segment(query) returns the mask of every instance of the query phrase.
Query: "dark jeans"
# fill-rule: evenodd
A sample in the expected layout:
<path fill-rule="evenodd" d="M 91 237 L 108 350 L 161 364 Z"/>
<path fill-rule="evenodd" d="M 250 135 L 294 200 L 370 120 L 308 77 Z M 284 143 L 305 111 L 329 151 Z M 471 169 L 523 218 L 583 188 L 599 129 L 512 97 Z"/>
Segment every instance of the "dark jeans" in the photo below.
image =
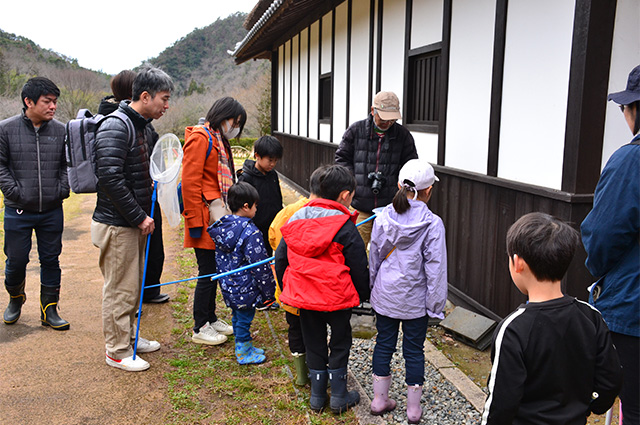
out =
<path fill-rule="evenodd" d="M 5 207 L 4 222 L 4 230 L 5 234 L 4 251 L 6 256 L 5 277 L 5 285 L 10 286 L 18 286 L 24 281 L 26 274 L 26 267 L 29 261 L 29 256 L 32 246 L 32 234 L 35 229 L 37 243 L 37 247 L 40 264 L 40 278 L 42 286 L 59 287 L 61 280 L 61 270 L 59 264 L 59 258 L 62 248 L 62 236 L 64 224 L 63 209 L 60 207 L 49 211 L 40 213 L 23 211 Z"/>
<path fill-rule="evenodd" d="M 147 263 L 147 268 L 145 282 L 145 287 L 159 284 L 163 270 L 164 258 L 165 260 L 162 230 L 162 213 L 159 205 L 156 201 L 154 212 L 155 229 L 149 240 L 149 249 Z M 160 286 L 152 288 L 145 288 L 143 297 L 145 302 L 152 299 L 160 294 L 161 290 Z"/>
<path fill-rule="evenodd" d="M 193 315 L 194 313 L 194 331 L 199 332 L 200 328 L 208 322 L 213 323 L 217 321 L 217 317 L 215 313 L 216 303 L 217 280 L 213 281 L 208 277 L 197 279 L 194 295 Z M 194 248 L 195 253 L 198 266 L 198 276 L 208 275 L 216 273 L 215 250 Z"/>
<path fill-rule="evenodd" d="M 288 331 L 289 348 L 292 353 L 305 353 L 306 351 L 305 345 L 304 343 L 301 325 L 300 316 L 292 314 L 292 313 L 285 311 L 285 317 L 287 322 L 289 326 Z"/>
<path fill-rule="evenodd" d="M 423 385 L 425 368 L 424 347 L 429 316 L 408 320 L 393 319 L 376 313 L 376 326 L 378 332 L 372 360 L 374 374 L 381 377 L 390 376 L 390 363 L 397 344 L 400 323 L 402 323 L 403 337 L 403 356 L 405 360 L 406 375 L 405 380 L 408 385 Z"/>
<path fill-rule="evenodd" d="M 232 323 L 235 340 L 237 342 L 246 342 L 252 340 L 250 328 L 253 319 L 255 315 L 255 310 L 253 307 L 252 309 L 240 310 L 232 310 Z"/>
<path fill-rule="evenodd" d="M 300 319 L 303 337 L 307 355 L 306 362 L 309 369 L 320 370 L 333 369 L 347 368 L 352 339 L 350 320 L 351 316 L 351 309 L 342 310 L 331 312 L 322 312 L 300 309 Z M 327 324 L 331 329 L 331 339 L 327 346 Z"/>
<path fill-rule="evenodd" d="M 623 384 L 620 396 L 622 402 L 623 420 L 623 425 L 640 425 L 640 406 L 640 338 L 632 336 L 611 332 L 611 336 L 620 360 L 623 370 Z"/>

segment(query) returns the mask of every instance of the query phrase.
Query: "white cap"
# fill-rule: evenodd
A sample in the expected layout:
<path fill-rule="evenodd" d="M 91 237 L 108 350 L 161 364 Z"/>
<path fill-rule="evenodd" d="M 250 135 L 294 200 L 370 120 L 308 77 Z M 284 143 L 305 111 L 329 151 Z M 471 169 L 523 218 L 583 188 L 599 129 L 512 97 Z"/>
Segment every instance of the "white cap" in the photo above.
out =
<path fill-rule="evenodd" d="M 434 182 L 439 181 L 438 177 L 435 176 L 433 167 L 426 160 L 412 159 L 405 164 L 400 171 L 398 180 L 401 186 L 407 185 L 410 187 L 415 187 L 416 190 L 422 190 L 432 186 Z"/>

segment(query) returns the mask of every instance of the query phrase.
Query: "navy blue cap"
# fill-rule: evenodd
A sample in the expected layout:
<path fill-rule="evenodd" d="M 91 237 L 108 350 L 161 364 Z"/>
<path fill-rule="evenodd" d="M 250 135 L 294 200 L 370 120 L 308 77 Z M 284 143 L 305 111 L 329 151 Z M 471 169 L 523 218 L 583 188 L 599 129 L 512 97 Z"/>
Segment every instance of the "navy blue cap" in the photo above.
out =
<path fill-rule="evenodd" d="M 622 105 L 628 105 L 640 100 L 640 65 L 638 65 L 629 73 L 628 80 L 626 90 L 616 93 L 612 93 L 608 95 L 608 100 L 612 100 L 616 103 Z"/>

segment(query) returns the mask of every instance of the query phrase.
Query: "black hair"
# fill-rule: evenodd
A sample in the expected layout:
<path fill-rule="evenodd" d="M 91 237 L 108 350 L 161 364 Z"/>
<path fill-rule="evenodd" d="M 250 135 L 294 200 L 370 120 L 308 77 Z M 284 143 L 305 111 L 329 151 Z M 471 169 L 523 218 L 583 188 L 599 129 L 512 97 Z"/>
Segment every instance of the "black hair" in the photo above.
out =
<path fill-rule="evenodd" d="M 356 188 L 356 181 L 349 169 L 343 166 L 342 165 L 322 165 L 313 172 L 310 178 L 310 192 L 315 195 L 321 198 L 337 201 L 341 192 L 345 191 L 354 192 Z"/>
<path fill-rule="evenodd" d="M 227 196 L 227 203 L 232 213 L 236 213 L 238 211 L 247 203 L 250 207 L 259 201 L 259 193 L 251 184 L 244 182 L 238 182 L 230 187 Z"/>
<path fill-rule="evenodd" d="M 174 84 L 170 76 L 160 69 L 146 64 L 138 73 L 133 82 L 132 91 L 132 100 L 137 102 L 144 91 L 148 92 L 153 99 L 158 92 L 172 92 L 174 89 Z"/>
<path fill-rule="evenodd" d="M 209 122 L 209 127 L 213 130 L 222 131 L 221 124 L 224 120 L 233 119 L 235 125 L 237 124 L 240 130 L 238 138 L 241 134 L 247 119 L 247 114 L 243 106 L 238 101 L 231 97 L 224 97 L 214 102 L 214 103 L 207 113 L 206 117 L 206 121 Z M 240 118 L 238 122 L 238 117 Z"/>
<path fill-rule="evenodd" d="M 508 231 L 506 239 L 507 251 L 509 258 L 518 255 L 526 262 L 536 279 L 540 281 L 557 281 L 561 280 L 568 268 L 579 242 L 578 232 L 560 219 L 544 213 L 535 212 L 524 215 L 513 224 Z"/>
<path fill-rule="evenodd" d="M 135 71 L 129 70 L 123 70 L 112 78 L 110 84 L 111 89 L 116 101 L 120 101 L 132 98 L 133 88 L 133 83 L 137 75 Z"/>
<path fill-rule="evenodd" d="M 60 96 L 60 91 L 56 84 L 46 77 L 32 77 L 24 85 L 22 89 L 21 96 L 22 101 L 25 108 L 27 107 L 25 100 L 26 97 L 35 103 L 37 103 L 41 96 L 54 95 L 56 98 Z"/>
<path fill-rule="evenodd" d="M 395 210 L 398 214 L 403 214 L 411 208 L 410 204 L 407 198 L 407 192 L 418 192 L 415 188 L 415 184 L 411 181 L 405 178 L 404 182 L 400 182 L 401 187 L 398 191 L 394 197 L 392 202 Z"/>
<path fill-rule="evenodd" d="M 281 144 L 278 139 L 272 136 L 267 135 L 259 138 L 254 144 L 254 151 L 258 156 L 263 157 L 267 156 L 272 158 L 281 159 L 283 155 L 283 148 Z"/>

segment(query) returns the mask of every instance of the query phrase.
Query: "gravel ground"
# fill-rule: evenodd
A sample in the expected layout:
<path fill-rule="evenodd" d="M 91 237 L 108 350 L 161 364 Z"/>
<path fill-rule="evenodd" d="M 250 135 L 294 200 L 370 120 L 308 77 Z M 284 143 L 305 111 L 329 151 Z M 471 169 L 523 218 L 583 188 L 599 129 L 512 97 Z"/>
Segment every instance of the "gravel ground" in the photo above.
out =
<path fill-rule="evenodd" d="M 422 398 L 423 415 L 420 424 L 443 425 L 471 425 L 480 423 L 481 416 L 450 382 L 443 377 L 430 363 L 425 362 L 425 380 Z M 383 416 L 387 424 L 407 424 L 406 411 L 406 385 L 404 381 L 404 360 L 402 356 L 402 337 L 400 333 L 397 349 L 392 359 L 391 369 L 393 377 L 393 381 L 390 391 L 390 397 L 397 401 L 397 406 L 394 411 L 387 413 Z M 371 360 L 375 343 L 375 337 L 371 339 L 354 338 L 349 361 L 349 368 L 366 391 L 369 397 L 373 399 Z"/>

